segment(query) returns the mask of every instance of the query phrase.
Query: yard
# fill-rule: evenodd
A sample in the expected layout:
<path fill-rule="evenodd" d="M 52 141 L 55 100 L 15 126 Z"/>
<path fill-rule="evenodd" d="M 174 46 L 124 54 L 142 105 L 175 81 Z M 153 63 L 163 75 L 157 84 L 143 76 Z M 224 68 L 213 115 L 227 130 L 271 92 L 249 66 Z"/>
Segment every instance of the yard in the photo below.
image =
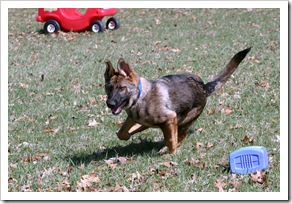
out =
<path fill-rule="evenodd" d="M 96 34 L 89 31 L 81 32 L 61 32 L 47 36 L 42 30 L 43 25 L 35 20 L 37 9 L 9 9 L 8 18 L 8 176 L 8 192 L 32 191 L 37 192 L 89 191 L 110 192 L 130 191 L 136 192 L 280 192 L 280 9 L 118 9 L 117 17 L 121 19 L 121 27 L 117 30 Z M 142 76 L 152 79 L 169 74 L 192 73 L 199 75 L 206 83 L 221 71 L 235 53 L 251 46 L 252 50 L 240 65 L 231 78 L 220 91 L 210 96 L 204 112 L 192 127 L 188 137 L 173 156 L 166 154 L 162 155 L 157 152 L 164 146 L 163 135 L 159 129 L 150 129 L 134 136 L 127 142 L 119 140 L 115 133 L 120 127 L 126 117 L 126 112 L 114 117 L 105 104 L 104 80 L 105 60 L 109 58 L 115 66 L 121 56 Z M 229 170 L 229 153 L 239 148 L 252 145 L 267 147 L 269 158 L 269 168 L 265 171 L 260 172 L 260 179 L 252 175 L 231 174 Z"/>

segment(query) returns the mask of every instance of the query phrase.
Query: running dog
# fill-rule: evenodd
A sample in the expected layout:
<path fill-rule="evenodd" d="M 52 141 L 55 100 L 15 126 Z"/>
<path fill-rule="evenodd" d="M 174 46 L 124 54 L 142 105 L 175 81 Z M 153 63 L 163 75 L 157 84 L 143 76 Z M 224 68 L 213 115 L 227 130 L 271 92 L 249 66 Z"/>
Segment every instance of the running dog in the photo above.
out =
<path fill-rule="evenodd" d="M 118 59 L 117 70 L 113 68 L 112 64 L 109 60 L 105 60 L 106 70 L 104 74 L 105 82 L 105 91 L 107 95 L 106 103 L 114 115 L 118 115 L 124 109 L 128 116 L 121 128 L 117 133 L 118 138 L 122 140 L 128 140 L 134 134 L 142 131 L 148 128 L 160 128 L 163 133 L 166 146 L 170 154 L 174 153 L 176 149 L 182 142 L 186 138 L 189 127 L 194 123 L 201 114 L 206 104 L 207 98 L 212 93 L 218 89 L 228 80 L 240 63 L 245 57 L 251 48 L 236 53 L 220 74 L 213 80 L 205 84 L 200 77 L 192 74 L 188 74 L 170 75 L 159 78 L 155 80 L 149 80 L 141 76 L 122 59 Z"/>

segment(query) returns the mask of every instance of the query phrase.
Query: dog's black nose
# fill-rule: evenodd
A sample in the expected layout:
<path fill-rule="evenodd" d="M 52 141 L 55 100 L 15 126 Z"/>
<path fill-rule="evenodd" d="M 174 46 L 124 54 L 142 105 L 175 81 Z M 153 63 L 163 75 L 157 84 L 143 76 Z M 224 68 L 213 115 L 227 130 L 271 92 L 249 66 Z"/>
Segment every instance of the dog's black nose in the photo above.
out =
<path fill-rule="evenodd" d="M 115 101 L 111 100 L 107 100 L 106 102 L 107 106 L 111 109 L 115 107 L 116 105 Z"/>

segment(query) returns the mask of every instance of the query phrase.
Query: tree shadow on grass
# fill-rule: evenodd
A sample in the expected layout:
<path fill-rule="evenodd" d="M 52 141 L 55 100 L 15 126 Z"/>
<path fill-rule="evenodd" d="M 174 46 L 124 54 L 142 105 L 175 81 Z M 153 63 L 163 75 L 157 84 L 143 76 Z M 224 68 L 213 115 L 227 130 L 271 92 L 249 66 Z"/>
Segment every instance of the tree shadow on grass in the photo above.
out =
<path fill-rule="evenodd" d="M 93 161 L 97 162 L 114 157 L 118 156 L 121 157 L 131 157 L 134 155 L 142 155 L 149 154 L 149 155 L 154 152 L 154 157 L 155 155 L 159 156 L 158 152 L 161 148 L 165 146 L 165 142 L 163 141 L 156 142 L 145 140 L 141 140 L 141 142 L 139 143 L 132 143 L 128 145 L 124 146 L 117 146 L 110 148 L 105 149 L 101 151 L 93 152 L 92 154 L 86 155 L 78 155 L 71 157 L 67 158 L 73 165 L 77 166 L 81 164 L 87 165 Z"/>

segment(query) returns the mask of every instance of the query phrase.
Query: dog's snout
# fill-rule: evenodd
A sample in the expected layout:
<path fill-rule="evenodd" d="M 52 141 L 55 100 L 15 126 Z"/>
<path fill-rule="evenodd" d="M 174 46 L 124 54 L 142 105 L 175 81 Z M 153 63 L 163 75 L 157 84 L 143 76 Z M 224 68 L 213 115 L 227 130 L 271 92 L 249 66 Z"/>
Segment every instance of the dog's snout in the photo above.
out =
<path fill-rule="evenodd" d="M 106 103 L 109 108 L 114 108 L 116 105 L 115 101 L 111 100 L 107 100 Z"/>

